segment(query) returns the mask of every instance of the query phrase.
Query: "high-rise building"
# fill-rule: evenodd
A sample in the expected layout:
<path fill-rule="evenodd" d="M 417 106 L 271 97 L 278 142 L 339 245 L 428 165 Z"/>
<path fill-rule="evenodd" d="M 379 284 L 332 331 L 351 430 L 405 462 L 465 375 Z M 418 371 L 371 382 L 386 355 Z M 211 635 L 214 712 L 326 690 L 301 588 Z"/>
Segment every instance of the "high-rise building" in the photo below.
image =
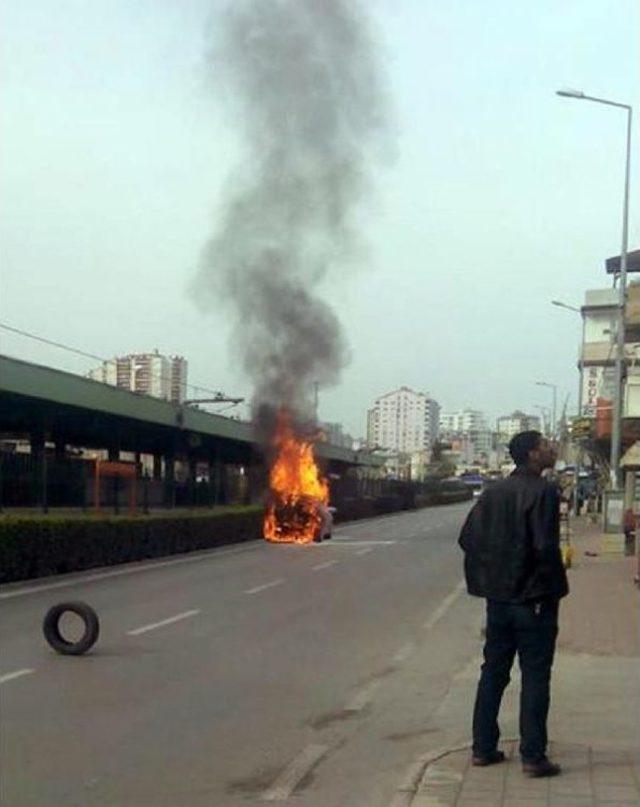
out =
<path fill-rule="evenodd" d="M 376 399 L 373 407 L 367 412 L 367 438 L 370 446 L 377 446 L 390 450 L 408 454 L 430 448 L 438 436 L 440 405 L 426 393 L 416 392 L 404 386 L 399 389 L 383 395 Z"/>
<path fill-rule="evenodd" d="M 465 409 L 457 411 L 442 413 L 440 417 L 440 433 L 443 438 L 449 440 L 462 447 L 461 456 L 465 462 L 470 463 L 487 461 L 493 449 L 493 434 L 487 424 L 487 419 L 483 412 L 471 409 Z"/>
<path fill-rule="evenodd" d="M 170 356 L 171 365 L 170 372 L 170 395 L 169 400 L 175 403 L 183 403 L 187 396 L 187 380 L 188 362 L 184 357 L 178 356 Z"/>
<path fill-rule="evenodd" d="M 187 375 L 187 361 L 183 357 L 175 356 L 166 357 L 157 351 L 151 353 L 131 354 L 104 361 L 102 365 L 88 374 L 90 378 L 125 389 L 176 403 L 182 403 L 186 398 Z"/>
<path fill-rule="evenodd" d="M 442 412 L 440 416 L 440 432 L 444 435 L 450 434 L 455 435 L 467 435 L 471 432 L 484 432 L 488 430 L 486 417 L 481 411 L 468 409 L 451 412 Z"/>
<path fill-rule="evenodd" d="M 509 415 L 505 415 L 497 419 L 497 429 L 499 436 L 502 441 L 507 442 L 519 432 L 532 430 L 541 431 L 541 421 L 540 417 L 533 415 L 529 415 L 519 410 L 517 410 Z"/>

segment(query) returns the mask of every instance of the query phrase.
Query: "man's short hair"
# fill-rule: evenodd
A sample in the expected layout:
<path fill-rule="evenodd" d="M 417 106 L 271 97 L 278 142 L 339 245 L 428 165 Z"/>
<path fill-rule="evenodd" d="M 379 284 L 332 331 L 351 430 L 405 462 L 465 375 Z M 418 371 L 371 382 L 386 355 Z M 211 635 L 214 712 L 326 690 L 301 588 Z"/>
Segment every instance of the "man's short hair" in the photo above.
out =
<path fill-rule="evenodd" d="M 511 440 L 508 447 L 510 454 L 517 466 L 526 465 L 529 459 L 530 452 L 538 448 L 542 439 L 542 434 L 538 431 L 532 430 L 518 433 Z"/>

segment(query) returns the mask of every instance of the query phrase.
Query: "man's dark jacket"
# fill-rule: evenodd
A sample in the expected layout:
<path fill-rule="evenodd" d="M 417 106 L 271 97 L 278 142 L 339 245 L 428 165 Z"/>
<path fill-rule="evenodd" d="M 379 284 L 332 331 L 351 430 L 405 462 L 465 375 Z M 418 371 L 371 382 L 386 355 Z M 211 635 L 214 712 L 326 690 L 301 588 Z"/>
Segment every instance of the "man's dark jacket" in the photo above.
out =
<path fill-rule="evenodd" d="M 465 573 L 468 592 L 473 595 L 503 602 L 522 602 L 552 598 L 557 599 L 568 594 L 568 585 L 559 547 L 559 496 L 557 488 L 537 475 L 519 467 L 511 476 L 486 489 L 470 513 L 461 531 L 459 543 L 465 553 Z"/>

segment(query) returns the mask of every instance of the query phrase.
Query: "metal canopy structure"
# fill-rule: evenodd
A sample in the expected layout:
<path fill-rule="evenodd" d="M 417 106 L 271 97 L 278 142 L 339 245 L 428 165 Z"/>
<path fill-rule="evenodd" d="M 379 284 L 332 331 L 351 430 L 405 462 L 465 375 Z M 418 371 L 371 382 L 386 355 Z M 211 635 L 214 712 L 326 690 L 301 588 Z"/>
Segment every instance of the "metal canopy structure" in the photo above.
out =
<path fill-rule="evenodd" d="M 0 432 L 33 438 L 38 435 L 52 441 L 90 448 L 167 455 L 183 454 L 195 459 L 215 454 L 230 462 L 256 462 L 261 452 L 254 440 L 251 424 L 213 414 L 188 406 L 181 406 L 48 367 L 0 355 Z M 355 466 L 381 466 L 383 458 L 319 442 L 316 454 L 331 463 Z"/>
<path fill-rule="evenodd" d="M 627 253 L 627 272 L 640 272 L 640 249 Z M 621 256 L 619 255 L 606 259 L 605 264 L 606 272 L 609 274 L 619 274 L 621 270 Z"/>

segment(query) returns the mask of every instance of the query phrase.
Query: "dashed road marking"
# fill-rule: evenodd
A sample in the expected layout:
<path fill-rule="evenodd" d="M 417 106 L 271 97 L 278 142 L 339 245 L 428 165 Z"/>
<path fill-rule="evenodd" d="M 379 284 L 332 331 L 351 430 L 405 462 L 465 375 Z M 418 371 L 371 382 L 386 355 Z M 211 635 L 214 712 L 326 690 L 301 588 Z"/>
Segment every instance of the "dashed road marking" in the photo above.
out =
<path fill-rule="evenodd" d="M 345 711 L 350 712 L 358 712 L 363 710 L 371 701 L 376 691 L 380 685 L 380 681 L 374 681 L 359 690 L 345 706 Z"/>
<path fill-rule="evenodd" d="M 373 551 L 373 547 L 367 547 L 365 548 L 360 550 L 356 552 L 356 556 L 362 556 L 367 554 Z"/>
<path fill-rule="evenodd" d="M 255 587 L 244 591 L 245 594 L 252 595 L 282 584 L 284 583 L 284 579 L 278 579 Z"/>
<path fill-rule="evenodd" d="M 392 661 L 395 663 L 401 663 L 406 661 L 413 652 L 415 648 L 413 643 L 409 642 L 402 646 L 396 653 L 393 657 Z"/>
<path fill-rule="evenodd" d="M 338 563 L 337 559 L 336 560 L 328 561 L 317 565 L 312 567 L 312 571 L 319 571 L 330 567 Z"/>
<path fill-rule="evenodd" d="M 426 631 L 432 629 L 454 603 L 458 599 L 465 589 L 465 584 L 462 580 L 444 599 L 442 602 L 429 618 L 423 623 L 423 627 Z"/>
<path fill-rule="evenodd" d="M 189 610 L 158 622 L 149 624 L 138 628 L 127 631 L 127 635 L 136 636 L 185 619 L 200 613 L 199 609 Z"/>
<path fill-rule="evenodd" d="M 0 676 L 0 684 L 3 684 L 9 681 L 34 673 L 36 669 L 30 668 L 25 668 L 9 673 Z"/>
<path fill-rule="evenodd" d="M 261 800 L 270 801 L 283 801 L 288 799 L 299 784 L 319 762 L 329 749 L 327 745 L 311 744 L 306 747 L 282 772 L 268 789 L 261 794 Z"/>

